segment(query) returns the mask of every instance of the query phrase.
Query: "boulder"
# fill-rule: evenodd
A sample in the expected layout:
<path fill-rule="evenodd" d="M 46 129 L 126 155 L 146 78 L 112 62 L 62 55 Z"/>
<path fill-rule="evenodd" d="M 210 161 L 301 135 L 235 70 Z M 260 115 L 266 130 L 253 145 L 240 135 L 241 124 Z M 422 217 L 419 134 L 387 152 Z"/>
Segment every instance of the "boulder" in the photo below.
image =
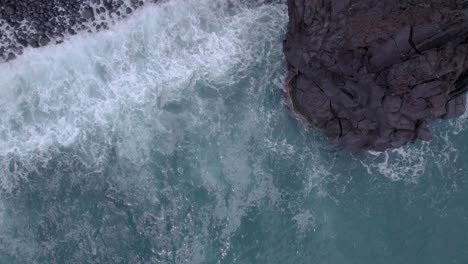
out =
<path fill-rule="evenodd" d="M 15 8 L 13 6 L 9 5 L 8 5 L 4 7 L 5 14 L 8 16 L 13 16 L 15 13 Z"/>
<path fill-rule="evenodd" d="M 40 45 L 43 46 L 47 45 L 50 41 L 50 39 L 45 35 L 44 35 L 40 37 L 39 42 Z"/>
<path fill-rule="evenodd" d="M 88 20 L 94 17 L 94 10 L 90 7 L 89 6 L 84 8 L 82 13 L 83 19 L 84 17 L 87 21 Z"/>

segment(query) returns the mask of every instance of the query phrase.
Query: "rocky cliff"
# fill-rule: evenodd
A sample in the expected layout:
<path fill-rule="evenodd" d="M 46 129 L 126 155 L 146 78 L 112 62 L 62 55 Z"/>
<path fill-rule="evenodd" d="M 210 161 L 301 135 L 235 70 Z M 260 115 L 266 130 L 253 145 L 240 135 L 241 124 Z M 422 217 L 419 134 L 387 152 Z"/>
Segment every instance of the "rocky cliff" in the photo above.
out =
<path fill-rule="evenodd" d="M 336 143 L 353 149 L 382 150 L 399 147 L 418 139 L 431 140 L 430 125 L 436 119 L 457 117 L 465 112 L 465 92 L 468 88 L 468 1 L 458 0 L 288 0 L 290 20 L 284 50 L 288 68 L 287 93 L 292 109 L 312 125 L 321 129 Z"/>

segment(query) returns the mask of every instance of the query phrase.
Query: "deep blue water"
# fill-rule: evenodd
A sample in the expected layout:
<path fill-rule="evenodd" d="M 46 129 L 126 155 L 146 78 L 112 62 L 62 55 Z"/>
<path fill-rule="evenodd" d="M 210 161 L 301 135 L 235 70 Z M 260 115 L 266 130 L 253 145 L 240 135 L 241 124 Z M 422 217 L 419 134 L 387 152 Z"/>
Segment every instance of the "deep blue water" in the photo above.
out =
<path fill-rule="evenodd" d="M 429 143 L 420 143 L 381 153 L 350 153 L 329 144 L 319 131 L 307 129 L 287 111 L 282 94 L 285 71 L 281 47 L 287 24 L 286 5 L 244 3 L 220 0 L 173 0 L 166 4 L 148 7 L 106 32 L 76 37 L 59 46 L 30 50 L 12 63 L 0 65 L 0 223 L 0 263 L 329 263 L 333 264 L 468 263 L 468 148 L 467 115 L 455 120 L 438 122 L 433 128 L 434 139 Z"/>

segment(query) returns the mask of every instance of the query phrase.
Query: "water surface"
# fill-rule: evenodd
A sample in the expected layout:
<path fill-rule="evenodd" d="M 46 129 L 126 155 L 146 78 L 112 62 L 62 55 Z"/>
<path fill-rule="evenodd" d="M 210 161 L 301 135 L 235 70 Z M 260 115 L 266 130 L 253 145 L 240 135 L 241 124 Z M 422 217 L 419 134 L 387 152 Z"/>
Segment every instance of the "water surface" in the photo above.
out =
<path fill-rule="evenodd" d="M 146 7 L 108 31 L 74 37 L 62 45 L 30 50 L 13 62 L 0 65 L 0 233 L 0 263 L 373 263 L 468 263 L 468 206 L 467 115 L 459 119 L 439 122 L 433 128 L 435 140 L 381 153 L 350 153 L 333 147 L 319 132 L 307 129 L 291 116 L 284 105 L 282 90 L 285 75 L 282 47 L 287 21 L 286 5 L 220 0 L 172 0 L 167 3 Z"/>

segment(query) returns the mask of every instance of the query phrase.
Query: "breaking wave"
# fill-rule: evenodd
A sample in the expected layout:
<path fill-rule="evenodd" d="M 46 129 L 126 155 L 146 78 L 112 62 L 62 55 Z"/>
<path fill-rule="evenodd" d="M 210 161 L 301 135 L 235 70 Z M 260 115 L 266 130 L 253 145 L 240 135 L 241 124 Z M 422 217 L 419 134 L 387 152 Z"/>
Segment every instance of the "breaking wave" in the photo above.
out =
<path fill-rule="evenodd" d="M 466 136 L 467 117 L 436 124 L 434 140 L 380 153 L 347 153 L 336 149 L 318 132 L 305 130 L 288 112 L 282 101 L 284 70 L 282 46 L 287 20 L 286 4 L 223 0 L 172 0 L 163 4 L 146 6 L 129 18 L 97 34 L 81 34 L 60 45 L 26 50 L 22 56 L 10 63 L 0 64 L 0 189 L 0 261 L 11 263 L 57 262 L 120 263 L 239 263 L 311 260 L 312 251 L 299 251 L 309 235 L 335 242 L 340 219 L 330 208 L 329 201 L 340 205 L 355 182 L 365 178 L 377 192 L 395 181 L 414 186 L 434 172 L 446 179 L 447 188 L 432 192 L 451 195 L 463 171 L 464 161 L 459 155 L 467 148 L 461 143 Z M 244 238 L 267 226 L 275 226 L 275 233 L 265 231 L 263 241 L 272 242 L 259 261 L 252 252 L 261 247 L 254 236 L 244 248 Z M 343 255 L 337 254 L 335 260 L 344 264 Z M 284 259 L 275 259 L 276 253 L 283 253 Z M 280 242 L 274 234 L 285 239 Z"/>

